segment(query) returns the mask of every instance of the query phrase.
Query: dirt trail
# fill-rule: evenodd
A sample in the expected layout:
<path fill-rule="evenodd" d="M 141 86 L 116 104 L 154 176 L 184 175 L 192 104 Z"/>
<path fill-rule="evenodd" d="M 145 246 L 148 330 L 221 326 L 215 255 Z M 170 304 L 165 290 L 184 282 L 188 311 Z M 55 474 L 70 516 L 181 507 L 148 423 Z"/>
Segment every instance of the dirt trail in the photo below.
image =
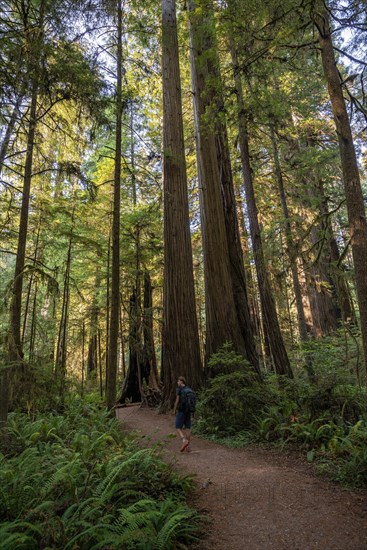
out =
<path fill-rule="evenodd" d="M 125 430 L 140 430 L 147 446 L 156 441 L 164 441 L 165 459 L 176 463 L 178 468 L 182 471 L 196 475 L 198 486 L 195 496 L 195 507 L 206 511 L 212 519 L 208 528 L 208 537 L 195 547 L 200 550 L 367 550 L 367 494 L 347 491 L 332 483 L 313 476 L 311 467 L 280 453 L 257 448 L 229 449 L 200 438 L 192 437 L 192 453 L 179 453 L 180 440 L 168 436 L 175 433 L 173 416 L 159 415 L 154 411 L 133 406 L 117 410 L 117 416 L 121 421 Z"/>

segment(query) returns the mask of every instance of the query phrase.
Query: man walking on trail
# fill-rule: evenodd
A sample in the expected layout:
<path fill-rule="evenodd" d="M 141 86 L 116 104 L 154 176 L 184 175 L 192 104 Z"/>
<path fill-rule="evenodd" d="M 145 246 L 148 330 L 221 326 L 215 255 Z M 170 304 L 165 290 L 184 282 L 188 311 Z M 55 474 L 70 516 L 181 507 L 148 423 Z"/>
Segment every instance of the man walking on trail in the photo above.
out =
<path fill-rule="evenodd" d="M 175 426 L 182 441 L 182 444 L 180 449 L 181 453 L 185 451 L 190 452 L 190 447 L 189 449 L 191 434 L 191 412 L 187 398 L 188 393 L 193 393 L 191 389 L 186 385 L 186 381 L 183 376 L 179 376 L 177 381 L 176 398 L 173 413 L 176 414 L 176 419 Z"/>

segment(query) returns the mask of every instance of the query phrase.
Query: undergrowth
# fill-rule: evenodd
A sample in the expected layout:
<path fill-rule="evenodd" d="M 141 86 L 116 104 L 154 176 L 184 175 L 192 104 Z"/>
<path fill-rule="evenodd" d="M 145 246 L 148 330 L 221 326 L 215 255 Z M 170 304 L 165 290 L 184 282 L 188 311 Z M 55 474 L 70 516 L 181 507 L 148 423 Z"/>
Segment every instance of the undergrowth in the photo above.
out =
<path fill-rule="evenodd" d="M 367 424 L 366 389 L 358 386 L 348 370 L 340 366 L 338 371 L 331 369 L 329 363 L 317 368 L 317 384 L 312 384 L 302 375 L 293 380 L 268 374 L 262 382 L 258 382 L 251 370 L 250 366 L 228 346 L 212 356 L 209 367 L 216 375 L 209 379 L 207 387 L 202 391 L 198 404 L 195 432 L 232 447 L 239 447 L 254 443 L 265 443 L 282 447 L 291 446 L 303 449 L 309 462 L 316 462 L 319 471 L 349 486 L 367 487 Z"/>
<path fill-rule="evenodd" d="M 183 548 L 198 536 L 198 515 L 185 504 L 185 496 L 192 486 L 191 478 L 180 476 L 162 461 L 155 449 L 138 449 L 132 439 L 123 434 L 118 422 L 92 404 L 74 399 L 63 415 L 51 414 L 32 419 L 22 414 L 10 414 L 7 431 L 2 432 L 0 460 L 0 548 L 4 550 L 61 549 L 65 550 L 164 549 Z"/>

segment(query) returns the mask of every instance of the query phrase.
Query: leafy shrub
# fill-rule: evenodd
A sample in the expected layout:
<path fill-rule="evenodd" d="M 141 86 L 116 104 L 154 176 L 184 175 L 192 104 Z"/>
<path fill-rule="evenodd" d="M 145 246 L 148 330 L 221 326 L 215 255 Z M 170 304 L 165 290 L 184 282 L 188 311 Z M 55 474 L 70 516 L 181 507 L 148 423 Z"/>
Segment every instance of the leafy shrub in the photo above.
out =
<path fill-rule="evenodd" d="M 251 373 L 252 368 L 248 361 L 245 360 L 243 356 L 234 351 L 232 343 L 229 342 L 224 344 L 215 354 L 212 354 L 208 362 L 208 374 L 209 378 L 213 378 L 221 374 L 231 374 L 239 371 Z"/>
<path fill-rule="evenodd" d="M 292 380 L 272 374 L 264 376 L 264 382 L 259 382 L 245 361 L 227 345 L 219 353 L 214 355 L 211 361 L 211 376 L 215 372 L 223 372 L 209 379 L 208 385 L 201 393 L 197 409 L 198 417 L 195 427 L 196 432 L 215 439 L 231 446 L 239 446 L 258 441 L 264 441 L 283 446 L 291 444 L 305 449 L 309 461 L 322 460 L 321 469 L 330 473 L 336 478 L 351 485 L 361 486 L 367 483 L 367 424 L 366 389 L 355 385 L 348 369 L 340 367 L 337 373 L 330 373 L 330 363 L 324 362 L 316 371 L 318 384 L 312 384 L 302 375 Z"/>
<path fill-rule="evenodd" d="M 223 436 L 255 428 L 258 416 L 266 405 L 276 398 L 273 388 L 260 382 L 249 363 L 240 355 L 233 351 L 231 345 L 227 344 L 210 358 L 209 364 L 210 378 L 208 382 L 208 387 L 201 393 L 197 409 L 197 416 L 196 431 L 207 435 L 212 434 Z"/>
<path fill-rule="evenodd" d="M 367 486 L 367 425 L 362 419 L 352 426 L 344 433 L 335 434 L 328 442 L 327 447 L 321 455 L 320 471 L 328 474 L 340 481 L 358 487 L 363 487 Z"/>
<path fill-rule="evenodd" d="M 257 417 L 272 397 L 270 391 L 255 379 L 251 373 L 243 372 L 235 372 L 235 373 L 219 375 L 210 381 L 209 386 L 201 395 L 197 409 L 198 420 L 196 428 L 202 433 L 215 433 L 223 435 L 233 434 L 241 430 L 255 427 Z"/>

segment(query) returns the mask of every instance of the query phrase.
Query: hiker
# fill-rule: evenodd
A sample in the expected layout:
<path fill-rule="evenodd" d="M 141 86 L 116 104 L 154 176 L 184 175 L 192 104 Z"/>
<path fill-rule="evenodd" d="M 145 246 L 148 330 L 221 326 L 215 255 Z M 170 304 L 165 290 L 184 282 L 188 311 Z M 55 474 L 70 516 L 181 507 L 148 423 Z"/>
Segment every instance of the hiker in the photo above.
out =
<path fill-rule="evenodd" d="M 174 406 L 173 413 L 176 414 L 176 419 L 175 426 L 182 441 L 180 452 L 190 451 L 191 425 L 191 415 L 195 410 L 195 394 L 192 389 L 187 386 L 185 378 L 183 376 L 179 376 L 177 381 L 176 398 Z"/>

